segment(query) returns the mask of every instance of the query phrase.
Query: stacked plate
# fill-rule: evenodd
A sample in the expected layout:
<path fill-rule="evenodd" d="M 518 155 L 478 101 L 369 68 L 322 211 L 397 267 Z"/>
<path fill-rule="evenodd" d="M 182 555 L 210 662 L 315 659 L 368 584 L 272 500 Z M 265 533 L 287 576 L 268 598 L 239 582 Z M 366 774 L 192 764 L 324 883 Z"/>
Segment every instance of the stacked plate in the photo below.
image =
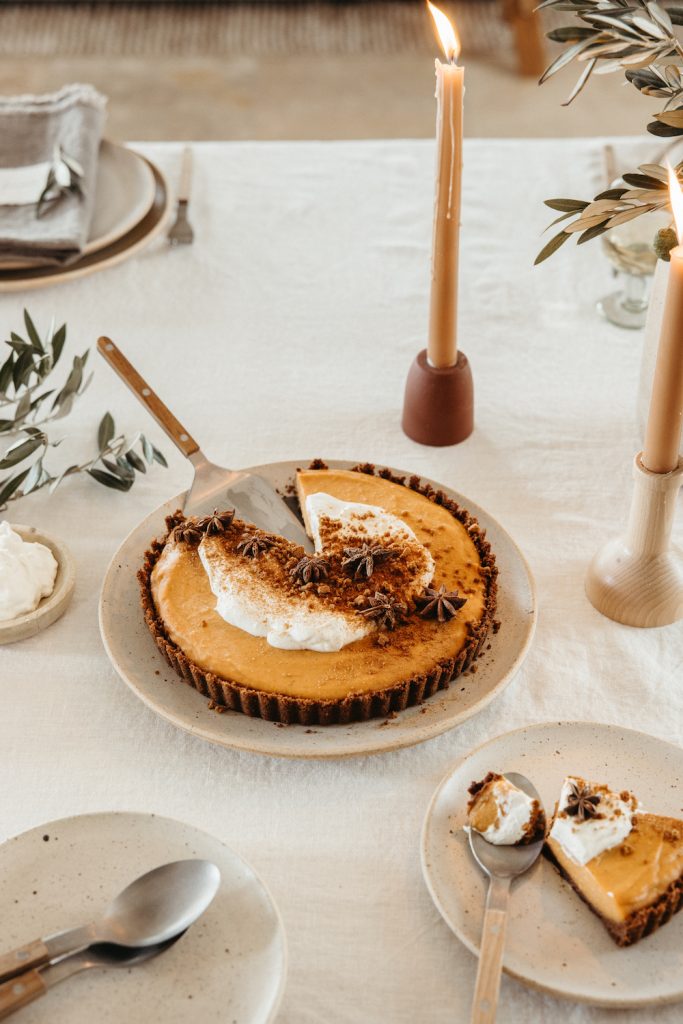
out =
<path fill-rule="evenodd" d="M 13 261 L 0 264 L 0 293 L 30 289 L 77 278 L 123 261 L 145 246 L 163 229 L 169 209 L 170 199 L 166 181 L 157 167 L 141 155 L 126 147 L 103 139 L 99 155 L 95 204 L 89 237 L 81 258 L 65 266 L 34 267 L 28 262 Z"/>

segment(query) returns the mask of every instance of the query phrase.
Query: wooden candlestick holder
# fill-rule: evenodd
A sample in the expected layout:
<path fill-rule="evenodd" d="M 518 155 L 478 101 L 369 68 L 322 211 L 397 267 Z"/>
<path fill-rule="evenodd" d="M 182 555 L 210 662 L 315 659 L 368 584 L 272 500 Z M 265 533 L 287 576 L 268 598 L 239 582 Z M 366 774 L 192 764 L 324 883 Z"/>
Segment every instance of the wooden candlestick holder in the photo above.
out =
<path fill-rule="evenodd" d="M 426 350 L 422 350 L 411 365 L 406 384 L 402 422 L 402 428 L 407 436 L 421 444 L 432 446 L 448 446 L 462 442 L 471 435 L 474 425 L 474 400 L 472 375 L 469 362 L 463 352 L 458 352 L 456 363 L 452 366 L 442 368 L 434 367 L 429 363 Z"/>
<path fill-rule="evenodd" d="M 586 593 L 593 606 L 607 617 L 624 624 L 641 627 L 665 626 L 683 618 L 683 552 L 671 546 L 671 536 L 676 508 L 678 492 L 683 482 L 683 459 L 671 473 L 659 474 L 646 470 L 639 452 L 634 461 L 634 489 L 628 525 L 624 534 L 606 544 L 593 558 L 586 577 Z"/>

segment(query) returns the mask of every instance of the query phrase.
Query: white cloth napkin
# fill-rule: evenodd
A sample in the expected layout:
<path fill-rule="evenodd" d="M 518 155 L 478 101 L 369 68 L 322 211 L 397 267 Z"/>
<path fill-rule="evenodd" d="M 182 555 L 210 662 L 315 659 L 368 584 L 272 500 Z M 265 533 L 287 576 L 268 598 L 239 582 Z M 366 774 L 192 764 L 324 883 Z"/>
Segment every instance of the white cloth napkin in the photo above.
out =
<path fill-rule="evenodd" d="M 106 99 L 91 85 L 72 84 L 55 93 L 41 96 L 0 97 L 0 263 L 20 259 L 33 261 L 36 265 L 66 263 L 78 257 L 86 243 L 94 206 L 97 160 L 105 116 Z M 41 216 L 37 216 L 37 201 L 46 182 L 54 151 L 58 148 L 83 168 L 82 194 L 66 194 L 47 207 Z"/>

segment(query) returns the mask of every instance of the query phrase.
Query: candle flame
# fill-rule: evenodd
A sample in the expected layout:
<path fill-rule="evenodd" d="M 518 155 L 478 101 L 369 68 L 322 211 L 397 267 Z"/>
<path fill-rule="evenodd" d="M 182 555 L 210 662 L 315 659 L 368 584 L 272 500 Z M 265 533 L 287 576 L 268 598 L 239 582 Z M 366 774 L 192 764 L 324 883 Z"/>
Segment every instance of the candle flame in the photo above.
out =
<path fill-rule="evenodd" d="M 667 161 L 667 166 L 669 182 L 669 192 L 679 244 L 683 244 L 683 192 L 676 172 Z"/>
<path fill-rule="evenodd" d="M 447 16 L 429 0 L 427 0 L 427 5 L 434 20 L 440 43 L 446 57 L 451 62 L 456 63 L 461 50 L 461 45 L 459 37 L 454 26 Z"/>

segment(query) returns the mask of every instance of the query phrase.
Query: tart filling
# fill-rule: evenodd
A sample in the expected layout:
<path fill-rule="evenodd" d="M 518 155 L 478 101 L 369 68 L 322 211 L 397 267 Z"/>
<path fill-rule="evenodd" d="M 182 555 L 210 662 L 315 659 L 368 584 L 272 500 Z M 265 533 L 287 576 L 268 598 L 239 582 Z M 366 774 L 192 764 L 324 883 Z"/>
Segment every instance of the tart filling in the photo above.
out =
<path fill-rule="evenodd" d="M 354 471 L 314 469 L 298 473 L 297 492 L 318 551 L 311 557 L 289 542 L 225 515 L 226 525 L 210 530 L 177 514 L 168 520 L 169 533 L 153 545 L 139 574 L 146 620 L 160 649 L 177 671 L 215 703 L 276 720 L 330 723 L 385 714 L 421 700 L 468 666 L 482 647 L 495 609 L 496 573 L 494 558 L 475 520 L 447 498 L 413 478 L 408 484 L 366 466 Z"/>
<path fill-rule="evenodd" d="M 680 908 L 683 897 L 683 821 L 642 811 L 634 795 L 625 791 L 617 794 L 606 785 L 591 783 L 576 775 L 565 779 L 546 844 L 546 853 L 583 899 L 598 916 L 619 945 L 630 945 L 663 924 Z"/>
<path fill-rule="evenodd" d="M 545 815 L 539 803 L 501 774 L 489 772 L 481 782 L 473 782 L 469 789 L 470 799 L 468 803 L 468 828 L 480 833 L 487 841 L 495 845 L 525 845 L 542 839 L 545 832 Z"/>
<path fill-rule="evenodd" d="M 420 596 L 431 581 L 434 571 L 434 560 L 409 527 L 393 515 L 376 506 L 341 501 L 321 492 L 306 498 L 306 507 L 318 558 L 308 558 L 294 545 L 254 530 L 245 530 L 237 541 L 234 530 L 203 537 L 197 549 L 216 601 L 216 611 L 226 622 L 254 636 L 264 636 L 270 646 L 283 649 L 334 652 L 378 630 L 378 616 L 373 616 L 371 602 L 364 600 L 367 582 L 372 579 L 372 588 L 403 607 Z"/>

